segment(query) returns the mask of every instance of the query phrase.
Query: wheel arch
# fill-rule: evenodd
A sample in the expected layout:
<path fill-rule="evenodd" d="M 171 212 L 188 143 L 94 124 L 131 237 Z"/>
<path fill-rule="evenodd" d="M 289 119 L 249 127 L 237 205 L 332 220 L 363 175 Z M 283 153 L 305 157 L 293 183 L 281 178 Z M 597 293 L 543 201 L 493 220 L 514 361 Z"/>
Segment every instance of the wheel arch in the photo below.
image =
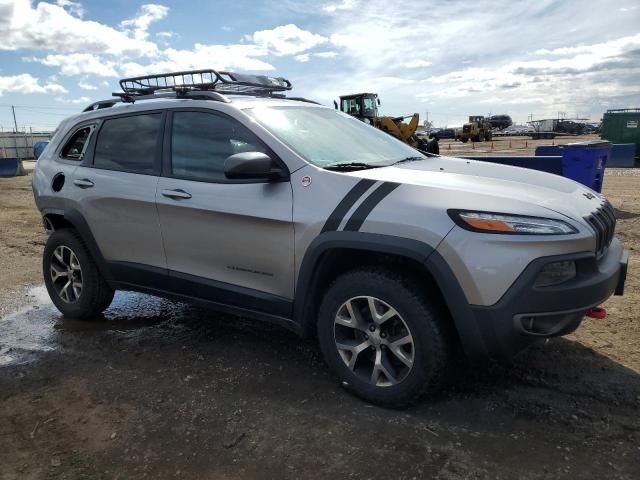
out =
<path fill-rule="evenodd" d="M 454 326 L 464 348 L 468 353 L 473 354 L 484 349 L 473 312 L 467 301 L 466 297 L 455 276 L 442 256 L 430 245 L 416 240 L 386 235 L 361 232 L 325 232 L 317 237 L 309 246 L 302 262 L 297 280 L 293 313 L 294 319 L 300 326 L 304 337 L 315 336 L 316 316 L 323 292 L 336 276 L 354 267 L 369 263 L 388 265 L 392 268 L 402 267 L 403 271 L 432 285 L 452 317 Z"/>
<path fill-rule="evenodd" d="M 104 279 L 108 282 L 112 280 L 112 276 L 110 271 L 87 222 L 81 212 L 75 209 L 69 208 L 64 210 L 56 209 L 46 209 L 42 210 L 44 226 L 47 231 L 56 230 L 63 228 L 73 228 L 78 234 L 89 251 L 89 252 L 96 263 L 100 272 Z"/>

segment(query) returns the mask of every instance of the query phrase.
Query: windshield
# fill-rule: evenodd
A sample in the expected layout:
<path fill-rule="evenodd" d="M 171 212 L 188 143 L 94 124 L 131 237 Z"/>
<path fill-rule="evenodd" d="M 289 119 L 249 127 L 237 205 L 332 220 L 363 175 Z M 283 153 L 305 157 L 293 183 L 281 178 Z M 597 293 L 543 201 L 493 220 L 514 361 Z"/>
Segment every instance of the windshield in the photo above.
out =
<path fill-rule="evenodd" d="M 309 162 L 320 167 L 327 167 L 331 165 L 356 162 L 372 166 L 385 166 L 407 158 L 427 158 L 414 149 L 391 136 L 348 115 L 326 108 L 294 106 L 296 107 L 261 107 L 244 110 L 263 126 Z"/>

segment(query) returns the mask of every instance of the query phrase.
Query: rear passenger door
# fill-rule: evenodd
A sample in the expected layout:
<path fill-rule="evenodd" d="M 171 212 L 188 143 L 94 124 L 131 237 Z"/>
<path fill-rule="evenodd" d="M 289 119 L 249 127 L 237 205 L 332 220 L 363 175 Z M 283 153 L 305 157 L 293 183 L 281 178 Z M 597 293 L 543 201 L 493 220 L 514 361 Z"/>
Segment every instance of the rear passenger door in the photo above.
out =
<path fill-rule="evenodd" d="M 185 110 L 170 111 L 165 136 L 163 175 L 158 185 L 157 202 L 169 273 L 177 281 L 181 279 L 188 294 L 200 296 L 257 310 L 271 310 L 271 306 L 276 305 L 274 313 L 284 314 L 277 305 L 283 306 L 279 299 L 293 297 L 293 257 L 292 190 L 289 182 L 271 182 L 229 181 L 224 176 L 224 162 L 228 156 L 245 151 L 260 151 L 268 154 L 277 161 L 274 153 L 246 127 L 236 120 L 224 114 L 206 110 Z"/>
<path fill-rule="evenodd" d="M 100 122 L 90 159 L 75 170 L 73 176 L 73 187 L 80 198 L 79 206 L 104 257 L 117 275 L 133 268 L 155 267 L 163 269 L 161 273 L 165 273 L 166 265 L 155 203 L 155 196 L 161 165 L 162 133 L 166 114 L 162 110 L 108 118 Z"/>

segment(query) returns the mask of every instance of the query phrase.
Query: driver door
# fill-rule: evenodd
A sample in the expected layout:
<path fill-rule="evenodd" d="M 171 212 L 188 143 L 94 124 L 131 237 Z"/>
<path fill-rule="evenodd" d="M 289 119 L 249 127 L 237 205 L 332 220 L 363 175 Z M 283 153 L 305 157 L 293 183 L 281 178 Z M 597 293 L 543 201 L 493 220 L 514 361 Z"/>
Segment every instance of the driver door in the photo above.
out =
<path fill-rule="evenodd" d="M 252 132 L 236 120 L 224 114 L 207 110 L 185 109 L 171 111 L 165 141 L 163 171 L 156 193 L 157 206 L 169 273 L 188 294 L 259 310 L 271 310 L 270 301 L 282 306 L 280 300 L 293 298 L 294 233 L 292 219 L 292 190 L 290 182 L 260 182 L 229 180 L 224 176 L 224 162 L 228 156 L 245 151 L 260 151 L 276 157 Z"/>

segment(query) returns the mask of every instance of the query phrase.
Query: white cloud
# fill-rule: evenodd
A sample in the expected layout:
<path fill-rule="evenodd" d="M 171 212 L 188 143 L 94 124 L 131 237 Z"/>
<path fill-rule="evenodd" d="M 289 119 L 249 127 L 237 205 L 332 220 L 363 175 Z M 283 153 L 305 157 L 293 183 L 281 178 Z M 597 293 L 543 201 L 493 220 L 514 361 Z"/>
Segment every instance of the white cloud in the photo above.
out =
<path fill-rule="evenodd" d="M 301 54 L 294 56 L 294 59 L 299 62 L 305 63 L 309 61 L 311 57 L 326 58 L 333 58 L 339 55 L 338 53 L 333 51 L 325 51 L 327 52 L 307 53 Z"/>
<path fill-rule="evenodd" d="M 265 52 L 254 45 L 207 45 L 197 44 L 190 50 L 166 49 L 158 60 L 149 64 L 142 64 L 134 62 L 126 62 L 120 66 L 120 73 L 125 76 L 135 76 L 158 72 L 166 72 L 210 68 L 214 66 L 220 70 L 269 71 L 274 70 L 274 66 L 258 58 L 264 56 Z"/>
<path fill-rule="evenodd" d="M 90 74 L 105 77 L 118 77 L 119 73 L 116 69 L 116 63 L 111 60 L 107 60 L 97 55 L 86 53 L 75 53 L 64 55 L 48 55 L 43 58 L 34 58 L 36 57 L 25 58 L 26 61 L 38 62 L 44 65 L 54 67 L 58 67 L 61 74 L 67 76 L 72 76 Z"/>
<path fill-rule="evenodd" d="M 122 28 L 131 32 L 135 38 L 142 41 L 148 39 L 148 31 L 151 24 L 166 17 L 169 11 L 169 8 L 165 6 L 154 4 L 147 4 L 142 6 L 137 14 L 134 18 L 126 20 L 119 24 Z"/>
<path fill-rule="evenodd" d="M 327 51 L 323 52 L 320 52 L 312 54 L 317 57 L 324 58 L 333 58 L 339 55 L 338 54 L 338 53 L 334 51 Z"/>
<path fill-rule="evenodd" d="M 67 90 L 61 85 L 54 83 L 49 83 L 41 84 L 38 78 L 28 74 L 18 74 L 20 75 L 8 76 L 0 76 L 0 95 L 7 93 L 20 93 L 24 94 L 41 93 L 67 93 Z"/>
<path fill-rule="evenodd" d="M 421 68 L 428 67 L 432 65 L 432 62 L 427 61 L 418 59 L 416 60 L 409 61 L 405 63 L 404 62 L 404 67 L 409 68 Z"/>
<path fill-rule="evenodd" d="M 634 48 L 640 48 L 640 32 L 638 34 L 619 38 L 614 40 L 599 43 L 549 49 L 537 49 L 534 53 L 541 56 L 561 56 L 582 54 L 595 55 L 601 58 L 608 57 L 614 57 Z"/>
<path fill-rule="evenodd" d="M 328 0 L 321 29 L 340 56 L 342 69 L 336 72 L 318 72 L 313 83 L 309 82 L 303 95 L 326 103 L 337 96 L 358 91 L 378 91 L 382 100 L 383 112 L 392 115 L 428 110 L 439 125 L 465 114 L 510 113 L 517 121 L 524 121 L 529 113 L 548 115 L 558 111 L 602 112 L 605 103 L 624 106 L 631 102 L 640 103 L 640 91 L 637 80 L 640 68 L 640 49 L 634 37 L 638 35 L 638 18 L 635 13 L 613 14 L 611 3 L 594 0 L 585 0 L 578 11 L 570 2 L 550 0 L 523 3 L 510 0 L 495 0 L 490 10 L 481 2 L 443 1 L 432 9 L 422 0 L 407 0 L 401 9 L 392 7 L 388 0 L 370 0 L 355 10 L 340 9 L 344 2 Z M 415 21 L 423 11 L 429 21 Z M 392 83 L 391 78 L 403 79 L 404 83 Z"/>
<path fill-rule="evenodd" d="M 56 97 L 55 99 L 57 102 L 71 104 L 79 104 L 83 103 L 85 104 L 90 102 L 90 97 L 84 96 L 83 96 L 71 99 L 63 97 Z"/>
<path fill-rule="evenodd" d="M 328 13 L 335 13 L 342 10 L 351 10 L 355 8 L 358 4 L 357 0 L 343 0 L 339 3 L 326 4 L 321 8 Z"/>
<path fill-rule="evenodd" d="M 72 14 L 78 17 L 82 18 L 84 15 L 84 9 L 80 2 L 77 2 L 69 0 L 56 0 L 57 5 L 66 9 Z"/>
<path fill-rule="evenodd" d="M 329 38 L 301 29 L 292 23 L 269 30 L 257 31 L 247 38 L 251 40 L 258 46 L 277 56 L 294 55 L 301 53 L 327 42 Z"/>
<path fill-rule="evenodd" d="M 170 39 L 174 37 L 175 36 L 175 32 L 167 31 L 162 31 L 157 33 L 156 32 L 156 36 L 160 38 Z"/>
<path fill-rule="evenodd" d="M 78 83 L 78 87 L 84 90 L 89 90 L 89 91 L 93 90 L 97 90 L 97 87 L 94 85 L 84 82 L 86 81 L 81 81 Z"/>
<path fill-rule="evenodd" d="M 157 49 L 156 45 L 142 38 L 130 36 L 126 33 L 97 22 L 83 20 L 61 6 L 41 1 L 34 7 L 29 0 L 13 0 L 12 2 L 0 4 L 0 50 L 32 49 L 37 50 L 50 50 L 60 53 L 80 52 L 85 53 L 107 53 L 115 55 L 133 57 L 154 54 Z M 139 23 L 144 27 L 146 20 Z"/>

